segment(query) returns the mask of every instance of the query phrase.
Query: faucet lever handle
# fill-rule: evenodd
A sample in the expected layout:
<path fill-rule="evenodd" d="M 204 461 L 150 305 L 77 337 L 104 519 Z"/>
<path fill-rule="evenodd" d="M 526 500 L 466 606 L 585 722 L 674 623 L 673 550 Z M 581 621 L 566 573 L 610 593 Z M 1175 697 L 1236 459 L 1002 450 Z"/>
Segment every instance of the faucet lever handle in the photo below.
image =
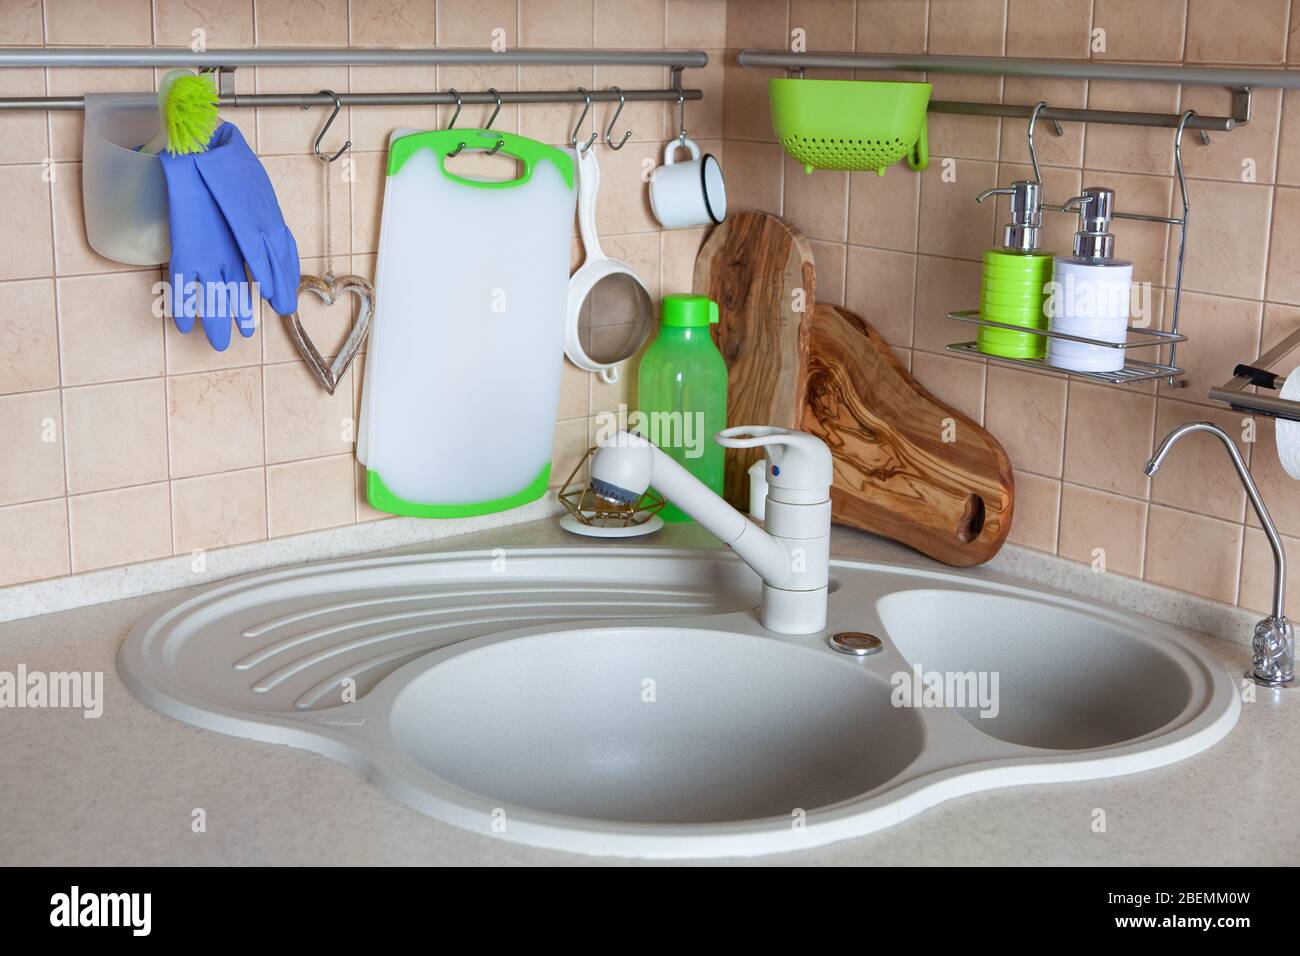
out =
<path fill-rule="evenodd" d="M 761 446 L 765 449 L 767 461 L 767 483 L 773 489 L 812 491 L 829 489 L 833 479 L 833 463 L 830 451 L 822 440 L 806 432 L 773 426 L 737 426 L 719 431 L 714 440 L 722 446 L 732 448 L 752 448 Z"/>

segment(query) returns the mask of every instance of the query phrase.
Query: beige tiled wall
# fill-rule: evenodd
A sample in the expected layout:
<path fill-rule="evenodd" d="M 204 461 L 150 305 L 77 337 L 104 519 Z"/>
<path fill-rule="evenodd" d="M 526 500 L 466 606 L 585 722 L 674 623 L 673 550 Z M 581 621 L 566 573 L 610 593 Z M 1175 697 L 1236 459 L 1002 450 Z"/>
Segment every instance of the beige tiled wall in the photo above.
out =
<path fill-rule="evenodd" d="M 957 358 L 943 347 L 970 334 L 943 314 L 974 302 L 981 250 L 993 243 L 1007 208 L 973 203 L 977 191 L 1027 175 L 1023 122 L 935 115 L 930 118 L 932 166 L 924 173 L 804 175 L 774 144 L 762 70 L 739 69 L 722 48 L 785 48 L 793 28 L 805 29 L 809 49 L 1067 57 L 1279 66 L 1300 61 L 1299 17 L 1284 0 L 440 0 L 14 0 L 0 19 L 0 44 L 186 44 L 202 28 L 210 45 L 486 46 L 499 26 L 512 46 L 701 47 L 714 53 L 709 69 L 687 73 L 707 94 L 687 111 L 691 135 L 724 158 L 732 207 L 782 212 L 814 239 L 822 300 L 842 302 L 871 320 L 925 385 L 982 422 L 1004 442 L 1015 464 L 1018 496 L 1014 541 L 1085 563 L 1104 551 L 1106 568 L 1260 610 L 1268 605 L 1268 546 L 1225 459 L 1204 435 L 1185 442 L 1153 482 L 1140 471 L 1157 438 L 1179 421 L 1206 417 L 1242 436 L 1242 417 L 1206 403 L 1206 388 L 1300 323 L 1300 98 L 1260 89 L 1249 127 L 1184 148 L 1194 213 L 1183 311 L 1189 388 L 1111 388 Z M 86 246 L 81 219 L 79 113 L 0 114 L 0 189 L 10 226 L 0 238 L 0 586 L 379 518 L 362 500 L 349 427 L 359 397 L 358 366 L 333 398 L 316 388 L 272 313 L 257 334 L 221 355 L 151 316 L 149 288 L 157 273 L 103 261 Z M 377 245 L 384 143 L 391 128 L 446 122 L 446 109 L 357 108 L 337 124 L 332 139 L 352 138 L 355 177 L 335 180 L 332 221 L 324 222 L 320 167 L 309 154 L 320 111 L 230 110 L 267 167 L 304 256 L 304 271 L 321 271 L 328 231 L 337 266 L 370 274 Z M 675 123 L 664 106 L 638 103 L 624 111 L 635 137 L 622 153 L 600 147 L 604 181 L 599 220 L 608 251 L 633 263 L 655 293 L 687 289 L 703 230 L 658 231 L 639 176 Z M 1049 198 L 1059 201 L 1094 183 L 1116 187 L 1122 208 L 1159 213 L 1174 209 L 1172 136 L 1164 131 L 1069 124 L 1064 136 L 1038 135 Z M 661 69 L 485 67 L 241 69 L 241 91 L 533 88 L 663 84 Z M 935 97 L 1118 109 L 1228 111 L 1226 90 L 1100 82 L 934 76 Z M 561 479 L 588 444 L 594 415 L 626 398 L 627 380 L 612 388 L 566 364 L 556 437 L 555 479 Z M 0 93 L 30 95 L 153 87 L 151 70 L 0 70 Z M 1255 442 L 1240 442 L 1292 550 L 1300 546 L 1300 498 L 1276 462 L 1270 421 L 1259 420 Z M 1119 249 L 1156 288 L 1154 315 L 1163 322 L 1171 238 L 1161 226 L 1119 223 Z M 552 142 L 565 141 L 578 109 L 538 105 L 503 109 L 498 125 Z M 341 341 L 348 320 L 338 311 L 303 310 L 317 341 Z M 1058 216 L 1047 233 L 1057 249 L 1069 243 L 1071 222 Z M 1106 52 L 1089 53 L 1092 29 L 1105 30 Z M 956 160 L 956 182 L 938 176 L 943 157 Z M 467 107 L 461 123 L 482 122 L 486 110 Z M 1252 161 L 1256 182 L 1242 182 L 1243 159 Z M 598 107 L 588 123 L 604 125 L 610 112 Z"/>
<path fill-rule="evenodd" d="M 298 359 L 279 318 L 265 309 L 257 335 L 212 352 L 200 332 L 185 336 L 151 314 L 151 287 L 160 270 L 136 269 L 97 257 L 84 240 L 80 190 L 81 115 L 77 113 L 0 113 L 0 194 L 6 198 L 0 244 L 0 586 L 377 519 L 364 501 L 353 454 L 353 418 L 360 393 L 359 362 L 333 397 L 324 394 Z M 0 45 L 189 45 L 195 29 L 205 30 L 208 47 L 315 45 L 488 47 L 498 27 L 512 46 L 713 48 L 714 66 L 687 74 L 707 95 L 687 110 L 692 135 L 720 155 L 725 0 L 226 0 L 5 0 Z M 303 272 L 322 272 L 328 232 L 338 272 L 372 273 L 376 253 L 387 135 L 396 126 L 432 127 L 449 119 L 449 111 L 409 107 L 355 109 L 335 123 L 325 147 L 352 140 L 355 177 L 336 164 L 331 221 L 324 222 L 322 171 L 309 149 L 325 113 L 290 109 L 229 110 L 266 167 L 304 259 Z M 657 156 L 673 118 L 662 104 L 633 104 L 619 118 L 635 135 L 621 152 L 600 148 L 604 183 L 598 218 L 608 252 L 632 263 L 654 293 L 688 289 L 701 231 L 660 232 L 649 211 L 641 176 L 642 161 Z M 665 86 L 666 71 L 656 68 L 483 67 L 262 69 L 237 71 L 241 91 L 361 91 Z M 565 363 L 553 477 L 561 481 L 587 446 L 593 415 L 618 403 L 625 387 L 608 387 Z M 0 94 L 29 95 L 151 89 L 157 81 L 151 70 L 0 70 Z M 566 143 L 581 108 L 538 106 L 504 108 L 496 125 L 553 143 Z M 341 342 L 350 319 L 340 311 L 305 305 L 302 318 L 318 343 Z M 459 125 L 482 123 L 487 109 L 467 106 Z M 610 110 L 594 108 L 587 126 L 608 122 Z"/>
<path fill-rule="evenodd" d="M 1300 323 L 1300 96 L 1257 89 L 1251 123 L 1206 145 L 1189 135 L 1183 148 L 1192 208 L 1181 324 L 1191 340 L 1179 350 L 1189 387 L 1112 387 L 955 357 L 943 346 L 971 338 L 971 327 L 945 319 L 946 311 L 975 306 L 982 250 L 994 244 L 1008 213 L 1006 203 L 975 205 L 976 192 L 1029 175 L 1024 121 L 931 114 L 929 122 L 931 165 L 922 175 L 897 165 L 884 176 L 819 171 L 810 176 L 781 153 L 764 108 L 767 71 L 739 68 L 731 55 L 726 72 L 726 151 L 732 206 L 781 212 L 815 240 L 819 299 L 845 304 L 872 321 L 926 387 L 981 422 L 1003 442 L 1015 466 L 1017 498 L 1012 541 L 1085 563 L 1104 553 L 1106 569 L 1258 610 L 1269 607 L 1272 558 L 1229 462 L 1211 436 L 1194 436 L 1180 445 L 1153 481 L 1141 471 L 1157 440 L 1179 422 L 1207 418 L 1237 436 L 1291 551 L 1300 554 L 1300 490 L 1277 465 L 1271 421 L 1260 419 L 1251 443 L 1242 416 L 1206 401 L 1207 389 Z M 1276 67 L 1300 63 L 1300 12 L 1285 0 L 756 0 L 729 3 L 727 47 L 783 48 L 796 28 L 805 30 L 809 50 L 1063 57 Z M 1089 184 L 1114 187 L 1121 210 L 1176 214 L 1172 131 L 1070 123 L 1058 139 L 1042 125 L 1036 137 L 1049 201 L 1061 202 Z M 1188 108 L 1219 115 L 1231 111 L 1227 90 L 1108 82 L 933 76 L 934 98 L 1174 112 Z M 1175 247 L 1166 227 L 1122 221 L 1115 227 L 1119 254 L 1135 261 L 1135 278 L 1155 284 L 1153 318 L 1168 321 L 1160 290 L 1171 285 Z M 1050 216 L 1049 247 L 1068 249 L 1073 217 Z M 955 158 L 956 182 L 940 176 L 943 158 Z M 1090 34 L 1104 29 L 1105 51 L 1090 52 Z M 1245 166 L 1253 167 L 1255 182 L 1242 181 Z"/>

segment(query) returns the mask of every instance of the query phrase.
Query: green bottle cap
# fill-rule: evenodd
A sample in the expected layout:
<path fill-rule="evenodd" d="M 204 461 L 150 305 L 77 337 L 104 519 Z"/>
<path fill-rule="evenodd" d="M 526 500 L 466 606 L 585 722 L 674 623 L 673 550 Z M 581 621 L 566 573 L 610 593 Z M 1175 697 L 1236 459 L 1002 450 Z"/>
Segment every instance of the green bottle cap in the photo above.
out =
<path fill-rule="evenodd" d="M 717 303 L 704 296 L 689 294 L 669 294 L 662 299 L 662 314 L 661 321 L 663 325 L 674 327 L 704 327 L 719 322 L 719 311 Z"/>

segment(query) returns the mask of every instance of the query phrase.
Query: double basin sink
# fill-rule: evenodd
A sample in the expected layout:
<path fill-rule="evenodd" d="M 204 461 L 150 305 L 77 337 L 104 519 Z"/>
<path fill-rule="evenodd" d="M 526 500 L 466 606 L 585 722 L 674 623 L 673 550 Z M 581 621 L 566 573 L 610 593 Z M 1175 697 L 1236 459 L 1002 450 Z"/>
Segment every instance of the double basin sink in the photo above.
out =
<path fill-rule="evenodd" d="M 760 580 L 728 552 L 615 546 L 402 555 L 341 561 L 251 575 L 219 585 L 139 622 L 120 650 L 119 671 L 135 693 L 165 714 L 221 732 L 313 750 L 353 767 L 397 799 L 439 820 L 492 837 L 588 854 L 663 857 L 749 855 L 799 849 L 878 831 L 952 797 L 1003 786 L 1105 777 L 1166 765 L 1208 748 L 1232 729 L 1241 709 L 1233 678 L 1177 628 L 1069 598 L 946 572 L 833 560 L 827 631 L 797 638 L 766 632 L 756 619 Z M 827 638 L 846 631 L 873 635 L 879 646 L 865 657 L 841 652 Z"/>

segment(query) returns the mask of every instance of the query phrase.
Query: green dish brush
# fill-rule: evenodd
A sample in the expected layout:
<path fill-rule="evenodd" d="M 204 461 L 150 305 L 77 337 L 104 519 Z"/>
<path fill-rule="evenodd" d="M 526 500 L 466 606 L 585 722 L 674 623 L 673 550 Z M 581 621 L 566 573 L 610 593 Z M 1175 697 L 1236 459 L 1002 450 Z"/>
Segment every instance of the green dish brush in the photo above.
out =
<path fill-rule="evenodd" d="M 141 151 L 156 154 L 165 148 L 169 153 L 182 155 L 204 152 L 218 124 L 218 93 L 210 77 L 179 68 L 165 74 L 160 84 L 158 96 L 161 130 Z"/>

